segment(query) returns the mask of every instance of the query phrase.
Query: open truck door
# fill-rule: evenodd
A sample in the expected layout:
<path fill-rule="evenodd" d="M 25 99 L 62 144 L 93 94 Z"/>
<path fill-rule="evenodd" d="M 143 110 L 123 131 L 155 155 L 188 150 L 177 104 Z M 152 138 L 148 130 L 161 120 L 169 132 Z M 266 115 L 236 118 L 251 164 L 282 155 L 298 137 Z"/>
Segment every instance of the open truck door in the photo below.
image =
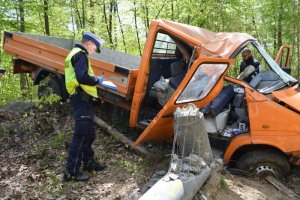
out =
<path fill-rule="evenodd" d="M 275 59 L 275 61 L 286 73 L 290 74 L 291 72 L 290 63 L 290 59 L 291 55 L 290 46 L 286 45 L 282 45 L 279 50 Z"/>
<path fill-rule="evenodd" d="M 145 141 L 154 140 L 166 140 L 173 136 L 173 114 L 177 107 L 182 107 L 190 103 L 194 103 L 197 107 L 201 108 L 206 105 L 210 102 L 218 95 L 222 88 L 223 84 L 224 78 L 229 68 L 232 64 L 234 60 L 233 59 L 209 58 L 200 58 L 195 61 L 178 87 L 164 106 L 156 116 L 146 128 L 133 145 L 134 147 L 140 143 Z"/>

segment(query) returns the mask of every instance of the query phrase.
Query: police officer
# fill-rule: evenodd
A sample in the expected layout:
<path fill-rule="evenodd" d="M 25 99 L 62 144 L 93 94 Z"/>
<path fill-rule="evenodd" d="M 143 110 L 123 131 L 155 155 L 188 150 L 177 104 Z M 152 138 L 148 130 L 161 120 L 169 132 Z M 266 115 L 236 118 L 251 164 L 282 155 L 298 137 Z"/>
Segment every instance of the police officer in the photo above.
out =
<path fill-rule="evenodd" d="M 65 80 L 66 88 L 70 96 L 75 122 L 75 127 L 67 161 L 67 165 L 64 174 L 64 181 L 69 181 L 73 180 L 78 181 L 88 181 L 90 177 L 82 172 L 80 169 L 81 163 L 83 160 L 83 170 L 90 172 L 94 170 L 97 171 L 103 170 L 106 166 L 104 163 L 100 164 L 94 160 L 94 153 L 91 146 L 95 138 L 95 132 L 93 124 L 94 111 L 93 106 L 93 97 L 98 98 L 96 85 L 101 84 L 103 80 L 103 76 L 95 77 L 88 56 L 96 52 L 100 54 L 100 47 L 104 41 L 100 38 L 93 34 L 88 32 L 83 32 L 81 44 L 76 44 L 75 46 L 65 59 Z"/>

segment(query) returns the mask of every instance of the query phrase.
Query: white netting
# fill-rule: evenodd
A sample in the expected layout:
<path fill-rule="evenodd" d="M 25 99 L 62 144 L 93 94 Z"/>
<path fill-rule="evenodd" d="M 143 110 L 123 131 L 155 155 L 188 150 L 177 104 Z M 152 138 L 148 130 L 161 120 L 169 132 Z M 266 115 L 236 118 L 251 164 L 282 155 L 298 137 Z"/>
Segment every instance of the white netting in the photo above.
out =
<path fill-rule="evenodd" d="M 163 79 L 165 78 L 161 76 L 159 80 L 160 81 L 155 82 L 153 86 L 153 90 L 155 91 L 158 101 L 161 106 L 164 106 L 165 104 L 170 98 L 174 92 L 175 90 L 170 87 L 169 83 L 169 79 Z"/>
<path fill-rule="evenodd" d="M 207 166 L 206 163 L 211 163 L 212 159 L 212 153 L 206 129 L 204 125 L 204 119 L 203 114 L 199 110 L 194 104 L 190 104 L 186 107 L 182 108 L 177 108 L 174 114 L 174 139 L 172 153 L 172 158 L 170 167 L 169 172 L 186 172 L 195 174 L 199 174 L 202 168 Z"/>

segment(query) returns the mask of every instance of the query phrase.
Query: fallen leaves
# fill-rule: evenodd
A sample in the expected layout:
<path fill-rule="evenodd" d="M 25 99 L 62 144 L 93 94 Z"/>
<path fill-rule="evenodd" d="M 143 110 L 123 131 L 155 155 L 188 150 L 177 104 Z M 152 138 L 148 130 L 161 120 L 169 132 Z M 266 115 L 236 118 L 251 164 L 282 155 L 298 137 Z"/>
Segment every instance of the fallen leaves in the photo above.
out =
<path fill-rule="evenodd" d="M 127 199 L 132 191 L 139 191 L 139 187 L 144 183 L 134 171 L 141 173 L 142 163 L 142 159 L 132 151 L 97 128 L 97 138 L 94 144 L 95 157 L 99 160 L 103 160 L 109 165 L 107 169 L 99 173 L 91 173 L 92 177 L 88 183 L 74 182 L 70 182 L 66 183 L 62 182 L 62 178 L 67 156 L 67 152 L 65 144 L 70 142 L 73 132 L 74 123 L 71 111 L 62 111 L 71 108 L 67 106 L 53 107 L 45 106 L 39 110 L 33 107 L 21 112 L 9 112 L 5 115 L 6 112 L 0 110 L 0 127 L 6 129 L 7 135 L 0 134 L 0 171 L 0 189 L 1 187 L 0 199 L 83 199 Z"/>

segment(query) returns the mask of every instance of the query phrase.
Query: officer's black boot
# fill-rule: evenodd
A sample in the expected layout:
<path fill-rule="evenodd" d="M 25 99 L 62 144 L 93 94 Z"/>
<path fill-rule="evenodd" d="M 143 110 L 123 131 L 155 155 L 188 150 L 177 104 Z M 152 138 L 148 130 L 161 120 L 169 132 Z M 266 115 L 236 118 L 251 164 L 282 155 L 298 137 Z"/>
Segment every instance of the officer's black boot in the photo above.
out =
<path fill-rule="evenodd" d="M 63 180 L 64 182 L 68 182 L 73 180 L 76 181 L 80 181 L 85 182 L 89 180 L 90 178 L 90 176 L 85 174 L 80 171 L 77 171 L 79 172 L 75 175 L 73 175 L 66 169 L 64 173 Z"/>
<path fill-rule="evenodd" d="M 94 159 L 89 160 L 87 163 L 84 163 L 83 170 L 85 171 L 92 172 L 93 170 L 96 171 L 100 171 L 106 168 L 106 164 L 104 163 L 99 163 L 94 160 Z"/>

